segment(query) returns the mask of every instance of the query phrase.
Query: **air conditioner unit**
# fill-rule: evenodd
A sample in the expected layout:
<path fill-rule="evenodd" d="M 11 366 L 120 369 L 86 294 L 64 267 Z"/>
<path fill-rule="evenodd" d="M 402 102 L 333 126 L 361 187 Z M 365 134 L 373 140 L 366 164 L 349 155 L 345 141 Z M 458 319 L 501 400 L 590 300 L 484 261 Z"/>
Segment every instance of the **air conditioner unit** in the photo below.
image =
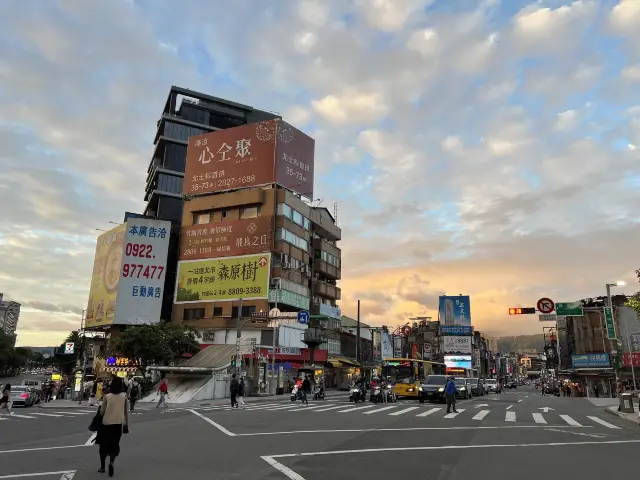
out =
<path fill-rule="evenodd" d="M 290 269 L 291 267 L 291 263 L 287 262 L 284 262 L 283 265 L 282 265 L 284 269 Z"/>

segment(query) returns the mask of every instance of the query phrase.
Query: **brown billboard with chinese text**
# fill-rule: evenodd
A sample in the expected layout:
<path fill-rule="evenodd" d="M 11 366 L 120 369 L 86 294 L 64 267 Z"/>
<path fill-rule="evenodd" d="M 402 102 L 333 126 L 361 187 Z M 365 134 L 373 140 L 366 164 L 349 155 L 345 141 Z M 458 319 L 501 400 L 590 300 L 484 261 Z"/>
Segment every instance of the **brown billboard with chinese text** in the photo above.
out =
<path fill-rule="evenodd" d="M 283 121 L 279 121 L 277 136 L 275 182 L 296 192 L 306 197 L 313 198 L 314 172 L 314 162 L 315 140 L 294 127 Z"/>
<path fill-rule="evenodd" d="M 189 138 L 188 144 L 184 185 L 184 194 L 189 195 L 204 194 L 268 184 L 277 183 L 306 196 L 312 196 L 313 188 L 314 153 L 315 141 L 287 123 L 280 120 L 271 120 L 222 130 Z"/>
<path fill-rule="evenodd" d="M 274 218 L 270 216 L 217 222 L 207 224 L 182 227 L 180 239 L 179 260 L 194 260 L 263 253 L 272 251 L 273 227 Z"/>

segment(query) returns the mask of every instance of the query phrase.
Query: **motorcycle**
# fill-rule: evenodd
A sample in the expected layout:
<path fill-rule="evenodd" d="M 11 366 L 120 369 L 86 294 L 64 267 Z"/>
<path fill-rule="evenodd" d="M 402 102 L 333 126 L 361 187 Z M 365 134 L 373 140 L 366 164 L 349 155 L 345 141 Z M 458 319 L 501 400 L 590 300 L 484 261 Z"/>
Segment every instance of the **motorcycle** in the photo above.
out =
<path fill-rule="evenodd" d="M 291 401 L 294 402 L 298 399 L 299 393 L 298 395 L 299 390 L 297 386 L 294 386 L 291 393 Z"/>
<path fill-rule="evenodd" d="M 362 391 L 360 387 L 356 386 L 353 386 L 350 391 L 349 401 L 351 402 L 358 403 L 358 401 L 362 401 L 363 403 L 366 399 L 366 392 Z"/>
<path fill-rule="evenodd" d="M 378 385 L 373 388 L 372 388 L 369 400 L 374 403 L 378 403 L 383 401 L 383 395 L 381 386 Z"/>
<path fill-rule="evenodd" d="M 316 387 L 314 390 L 313 397 L 314 400 L 324 400 L 325 398 L 325 393 L 324 389 L 320 387 Z"/>
<path fill-rule="evenodd" d="M 390 385 L 386 385 L 385 389 L 386 391 L 387 398 L 387 402 L 390 403 L 397 402 L 397 398 L 395 394 L 394 387 L 395 386 Z"/>

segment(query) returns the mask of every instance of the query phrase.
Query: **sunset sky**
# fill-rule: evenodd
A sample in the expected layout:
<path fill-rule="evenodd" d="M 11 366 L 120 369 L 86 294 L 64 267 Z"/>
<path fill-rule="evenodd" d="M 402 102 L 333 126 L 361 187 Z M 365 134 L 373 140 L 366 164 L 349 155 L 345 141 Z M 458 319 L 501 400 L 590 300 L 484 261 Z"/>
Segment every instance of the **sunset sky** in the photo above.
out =
<path fill-rule="evenodd" d="M 174 84 L 281 114 L 285 120 L 316 139 L 315 194 L 330 211 L 337 201 L 343 260 L 342 311 L 354 317 L 357 298 L 362 300 L 362 319 L 368 323 L 394 325 L 418 315 L 437 316 L 437 296 L 469 294 L 473 326 L 496 336 L 542 332 L 536 317 L 508 317 L 509 306 L 533 306 L 542 295 L 564 302 L 605 294 L 605 283 L 624 279 L 630 284 L 616 293 L 634 293 L 638 288 L 634 270 L 640 267 L 638 204 L 640 183 L 640 2 L 633 0 L 608 1 L 514 0 L 261 0 L 182 0 L 63 0 L 42 2 L 0 1 L 0 189 L 3 209 L 0 218 L 0 293 L 23 304 L 17 340 L 21 345 L 55 345 L 80 324 L 80 313 L 86 304 L 97 234 L 121 221 L 125 210 L 142 212 L 146 176 L 156 128 L 170 85 Z"/>

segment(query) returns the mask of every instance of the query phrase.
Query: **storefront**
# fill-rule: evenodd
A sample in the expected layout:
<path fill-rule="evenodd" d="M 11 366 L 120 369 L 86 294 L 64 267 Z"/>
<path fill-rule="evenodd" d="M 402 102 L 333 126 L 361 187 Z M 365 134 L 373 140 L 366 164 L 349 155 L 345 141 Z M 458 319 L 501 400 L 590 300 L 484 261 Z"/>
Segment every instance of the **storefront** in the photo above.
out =
<path fill-rule="evenodd" d="M 140 367 L 140 362 L 138 361 L 120 357 L 107 357 L 103 365 L 102 363 L 99 369 L 96 370 L 96 374 L 97 378 L 108 379 L 113 376 L 117 376 L 121 378 L 125 378 L 129 375 L 135 375 Z"/>
<path fill-rule="evenodd" d="M 325 375 L 326 379 L 326 384 L 328 388 L 338 388 L 343 390 L 347 390 L 350 384 L 354 382 L 363 372 L 359 363 L 343 356 L 336 356 L 330 355 L 327 360 L 326 365 L 326 371 Z"/>

